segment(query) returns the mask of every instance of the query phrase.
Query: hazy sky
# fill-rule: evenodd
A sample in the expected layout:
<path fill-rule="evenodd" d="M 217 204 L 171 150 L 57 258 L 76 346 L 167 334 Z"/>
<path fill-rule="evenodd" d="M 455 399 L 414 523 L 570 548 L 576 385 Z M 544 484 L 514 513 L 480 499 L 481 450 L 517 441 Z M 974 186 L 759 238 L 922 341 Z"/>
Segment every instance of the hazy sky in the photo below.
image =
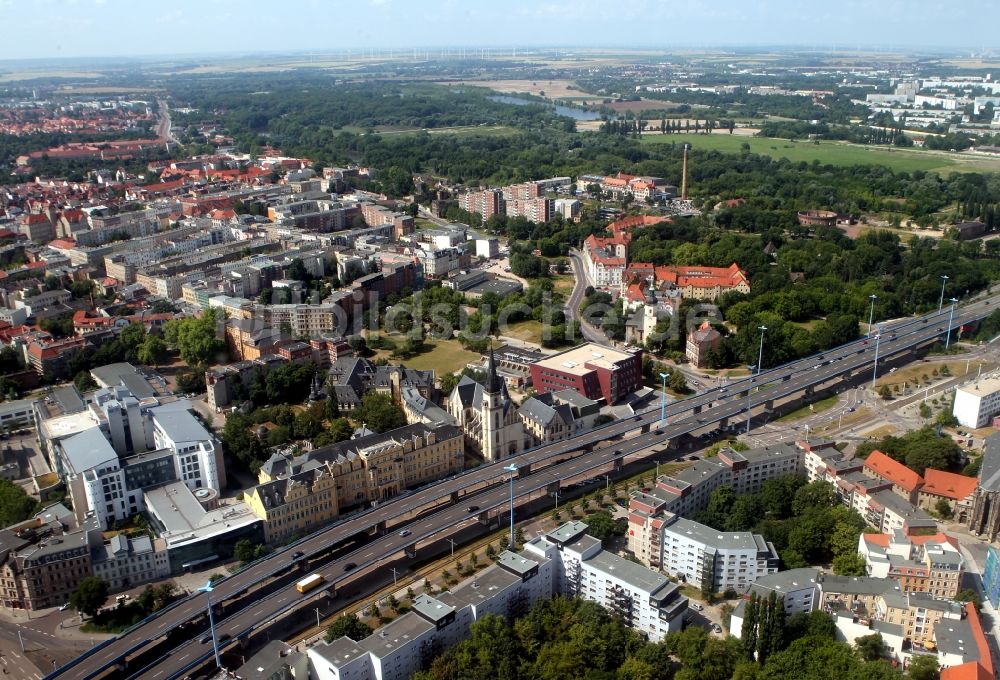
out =
<path fill-rule="evenodd" d="M 0 59 L 18 59 L 313 50 L 334 50 L 347 47 L 476 46 L 636 46 L 663 48 L 718 45 L 810 45 L 868 49 L 899 46 L 922 47 L 948 46 L 978 53 L 1000 47 L 996 26 L 1000 25 L 1000 0 L 667 0 L 663 1 L 555 0 L 231 0 L 0 0 Z"/>

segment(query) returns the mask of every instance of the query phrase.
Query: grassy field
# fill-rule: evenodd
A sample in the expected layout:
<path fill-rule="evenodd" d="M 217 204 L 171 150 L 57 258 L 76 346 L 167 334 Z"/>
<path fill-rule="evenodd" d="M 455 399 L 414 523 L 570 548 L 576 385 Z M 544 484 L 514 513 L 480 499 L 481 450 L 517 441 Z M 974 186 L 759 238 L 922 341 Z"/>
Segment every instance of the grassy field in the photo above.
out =
<path fill-rule="evenodd" d="M 776 422 L 788 422 L 798 420 L 806 417 L 829 409 L 836 405 L 838 398 L 836 394 L 805 405 L 777 419 Z"/>
<path fill-rule="evenodd" d="M 562 294 L 568 298 L 572 291 L 575 285 L 576 279 L 574 275 L 557 275 L 552 277 L 552 281 L 554 285 L 554 291 Z"/>
<path fill-rule="evenodd" d="M 542 323 L 534 320 L 525 320 L 508 326 L 503 335 L 527 342 L 536 343 L 541 343 Z"/>
<path fill-rule="evenodd" d="M 435 128 L 387 129 L 378 131 L 378 135 L 387 136 L 414 135 L 422 132 L 426 132 L 431 135 L 453 135 L 461 137 L 476 136 L 510 136 L 518 133 L 517 129 L 508 126 L 498 125 L 478 125 L 476 126 L 462 126 Z"/>
<path fill-rule="evenodd" d="M 966 374 L 967 361 L 963 359 L 957 359 L 952 361 L 942 362 L 922 362 L 899 369 L 893 373 L 881 376 L 876 382 L 877 388 L 886 385 L 892 387 L 897 384 L 901 389 L 904 384 L 912 388 L 919 388 L 918 381 L 923 385 L 943 379 L 949 376 L 940 376 L 941 369 L 946 365 L 951 376 L 961 376 Z M 981 372 L 986 373 L 995 367 L 994 363 L 983 362 Z M 979 362 L 969 363 L 969 370 L 974 373 L 978 368 Z M 939 376 L 934 376 L 934 369 L 938 370 Z M 925 374 L 929 380 L 922 379 Z"/>
<path fill-rule="evenodd" d="M 898 171 L 934 170 L 948 172 L 982 172 L 1000 169 L 1000 160 L 966 154 L 930 151 L 915 149 L 894 149 L 886 147 L 872 147 L 833 141 L 821 141 L 817 144 L 811 141 L 793 141 L 781 139 L 722 134 L 702 135 L 695 134 L 661 135 L 655 134 L 642 136 L 642 143 L 651 145 L 675 143 L 679 144 L 688 143 L 694 148 L 717 150 L 728 153 L 739 153 L 743 144 L 749 144 L 751 152 L 778 158 L 785 158 L 797 162 L 801 161 L 846 166 L 861 164 L 873 164 L 886 166 Z"/>
<path fill-rule="evenodd" d="M 479 360 L 480 354 L 468 351 L 456 340 L 441 340 L 427 339 L 426 344 L 431 350 L 401 362 L 410 368 L 421 370 L 433 369 L 439 377 L 446 374 L 459 372 L 469 363 Z"/>

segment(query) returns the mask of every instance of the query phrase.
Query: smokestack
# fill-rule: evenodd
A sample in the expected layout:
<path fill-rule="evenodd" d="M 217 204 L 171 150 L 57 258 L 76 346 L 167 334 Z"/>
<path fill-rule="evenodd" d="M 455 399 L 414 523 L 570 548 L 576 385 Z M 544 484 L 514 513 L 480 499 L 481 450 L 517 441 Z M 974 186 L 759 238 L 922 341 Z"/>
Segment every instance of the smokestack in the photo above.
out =
<path fill-rule="evenodd" d="M 687 199 L 687 185 L 688 163 L 688 144 L 684 144 L 684 149 L 682 173 L 681 198 L 685 200 Z"/>

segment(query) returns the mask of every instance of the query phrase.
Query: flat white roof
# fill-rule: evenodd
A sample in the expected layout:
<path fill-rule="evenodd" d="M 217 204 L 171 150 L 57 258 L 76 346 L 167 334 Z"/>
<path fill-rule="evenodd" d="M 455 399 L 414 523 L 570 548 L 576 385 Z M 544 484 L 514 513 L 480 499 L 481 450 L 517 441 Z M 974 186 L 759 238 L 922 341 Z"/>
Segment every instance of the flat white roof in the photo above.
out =
<path fill-rule="evenodd" d="M 958 388 L 956 389 L 981 398 L 989 396 L 1000 391 L 1000 377 L 993 376 L 986 377 Z"/>
<path fill-rule="evenodd" d="M 550 357 L 538 360 L 536 364 L 540 366 L 578 375 L 585 375 L 590 369 L 586 368 L 587 363 L 613 370 L 616 363 L 632 357 L 632 354 L 608 347 L 591 343 L 587 343 Z"/>

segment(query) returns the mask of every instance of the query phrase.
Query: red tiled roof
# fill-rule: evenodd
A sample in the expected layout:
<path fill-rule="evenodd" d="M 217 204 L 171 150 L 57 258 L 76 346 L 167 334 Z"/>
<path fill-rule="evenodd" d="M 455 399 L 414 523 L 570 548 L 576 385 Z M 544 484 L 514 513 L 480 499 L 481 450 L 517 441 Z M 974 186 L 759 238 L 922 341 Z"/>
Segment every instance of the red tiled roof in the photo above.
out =
<path fill-rule="evenodd" d="M 51 247 L 59 249 L 73 249 L 76 245 L 75 240 L 68 238 L 61 238 L 50 241 L 48 245 Z"/>
<path fill-rule="evenodd" d="M 862 538 L 866 543 L 883 547 L 888 547 L 889 543 L 889 535 L 880 533 L 876 534 L 867 533 L 863 533 Z"/>
<path fill-rule="evenodd" d="M 942 670 L 939 676 L 940 680 L 993 680 L 992 672 L 987 671 L 978 661 L 972 661 L 966 663 L 946 668 Z"/>
<path fill-rule="evenodd" d="M 864 466 L 878 475 L 888 480 L 894 484 L 911 492 L 915 491 L 921 484 L 923 480 L 919 474 L 881 452 L 875 449 L 865 461 Z"/>
<path fill-rule="evenodd" d="M 966 617 L 972 631 L 979 657 L 978 661 L 973 661 L 943 669 L 940 675 L 940 680 L 992 680 L 994 676 L 994 669 L 990 649 L 983 630 L 979 615 L 972 603 L 965 603 Z"/>
<path fill-rule="evenodd" d="M 926 469 L 924 475 L 924 485 L 921 491 L 955 500 L 963 500 L 972 494 L 977 486 L 977 478 L 934 469 Z"/>

